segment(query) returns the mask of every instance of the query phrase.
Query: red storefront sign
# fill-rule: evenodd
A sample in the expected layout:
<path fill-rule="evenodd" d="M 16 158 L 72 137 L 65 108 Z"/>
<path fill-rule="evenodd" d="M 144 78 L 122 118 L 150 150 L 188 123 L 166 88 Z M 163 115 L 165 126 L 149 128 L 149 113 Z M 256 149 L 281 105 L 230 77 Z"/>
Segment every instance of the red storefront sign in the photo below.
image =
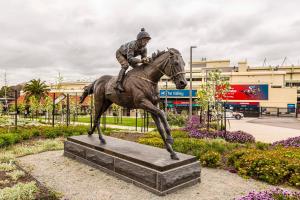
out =
<path fill-rule="evenodd" d="M 222 99 L 227 100 L 268 100 L 268 85 L 266 84 L 256 84 L 250 85 L 246 84 L 248 85 L 230 85 L 230 87 L 229 92 L 223 95 Z"/>
<path fill-rule="evenodd" d="M 172 102 L 174 103 L 172 104 L 177 105 L 184 105 L 189 104 L 189 101 L 183 101 L 177 100 Z M 192 104 L 196 104 L 196 102 L 192 102 Z"/>
<path fill-rule="evenodd" d="M 259 104 L 259 102 L 228 102 L 228 104 L 233 105 L 253 105 L 258 106 Z"/>

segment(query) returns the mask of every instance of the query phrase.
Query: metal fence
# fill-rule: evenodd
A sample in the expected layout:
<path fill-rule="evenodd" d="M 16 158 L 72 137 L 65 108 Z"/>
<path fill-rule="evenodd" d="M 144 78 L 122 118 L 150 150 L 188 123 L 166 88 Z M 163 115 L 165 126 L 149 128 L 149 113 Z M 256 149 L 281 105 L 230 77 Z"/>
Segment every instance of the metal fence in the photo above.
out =
<path fill-rule="evenodd" d="M 93 98 L 89 98 L 91 99 L 87 106 L 82 107 L 79 103 L 71 103 L 70 98 L 71 97 L 68 93 L 63 100 L 58 103 L 58 97 L 54 92 L 52 99 L 52 104 L 46 108 L 42 106 L 38 109 L 34 110 L 30 108 L 30 105 L 26 105 L 25 108 L 21 109 L 18 104 L 18 96 L 15 92 L 15 99 L 10 102 L 7 106 L 3 106 L 3 109 L 0 110 L 0 125 L 8 125 L 13 126 L 17 129 L 20 125 L 24 126 L 29 125 L 36 123 L 53 126 L 58 125 L 64 125 L 68 126 L 78 124 L 84 124 L 92 126 L 94 122 L 94 113 Z M 127 113 L 125 108 L 120 108 L 119 112 L 115 114 L 111 112 L 106 112 L 102 115 L 101 120 L 101 127 L 106 129 L 108 124 L 120 126 L 124 125 L 125 126 L 124 122 L 127 122 L 124 119 L 123 113 Z M 149 113 L 142 110 L 135 110 L 136 115 L 133 117 L 131 117 L 131 123 L 134 119 L 136 123 L 132 123 L 136 131 L 145 132 L 149 130 L 149 125 L 151 121 Z M 82 121 L 81 118 L 90 119 L 88 120 Z M 108 122 L 108 117 L 110 118 L 109 123 Z"/>
<path fill-rule="evenodd" d="M 298 110 L 294 108 L 288 108 L 270 107 L 260 107 L 260 116 L 263 117 L 298 117 Z"/>

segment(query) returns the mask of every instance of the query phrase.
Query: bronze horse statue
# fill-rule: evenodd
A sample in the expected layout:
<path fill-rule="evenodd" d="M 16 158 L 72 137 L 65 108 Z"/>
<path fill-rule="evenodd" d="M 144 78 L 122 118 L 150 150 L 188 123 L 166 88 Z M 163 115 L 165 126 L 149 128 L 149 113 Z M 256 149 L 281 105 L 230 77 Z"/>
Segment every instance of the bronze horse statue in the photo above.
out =
<path fill-rule="evenodd" d="M 167 150 L 169 152 L 172 159 L 178 160 L 178 157 L 172 148 L 173 140 L 171 134 L 171 130 L 164 112 L 158 108 L 159 98 L 158 85 L 157 85 L 160 79 L 163 75 L 170 77 L 175 84 L 177 89 L 184 89 L 187 84 L 184 68 L 185 64 L 179 51 L 173 48 L 167 49 L 169 50 L 152 54 L 152 61 L 148 64 L 142 64 L 129 71 L 124 79 L 123 84 L 125 91 L 121 93 L 117 90 L 113 89 L 116 83 L 116 77 L 105 75 L 96 80 L 88 87 L 91 88 L 87 94 L 94 94 L 94 102 L 95 110 L 94 123 L 88 134 L 91 135 L 95 130 L 97 128 L 100 140 L 102 144 L 106 143 L 101 133 L 100 126 L 100 120 L 101 116 L 109 107 L 113 103 L 131 109 L 144 109 L 150 113 L 155 123 Z"/>

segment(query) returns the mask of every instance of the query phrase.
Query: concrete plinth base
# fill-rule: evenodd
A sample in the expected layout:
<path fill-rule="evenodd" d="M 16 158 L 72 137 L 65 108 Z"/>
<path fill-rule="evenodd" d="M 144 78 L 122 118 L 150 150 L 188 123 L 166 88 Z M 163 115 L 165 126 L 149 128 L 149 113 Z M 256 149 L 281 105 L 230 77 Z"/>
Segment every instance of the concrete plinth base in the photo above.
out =
<path fill-rule="evenodd" d="M 163 195 L 177 190 L 183 187 L 193 185 L 200 182 L 200 173 L 201 173 L 199 161 L 194 156 L 178 153 L 177 154 L 180 160 L 171 160 L 169 153 L 164 149 L 157 148 L 128 141 L 106 136 L 105 137 L 107 144 L 100 144 L 100 142 L 97 135 L 87 136 L 86 134 L 81 136 L 77 136 L 69 137 L 64 146 L 64 155 L 73 158 L 90 165 L 112 175 L 116 176 L 122 179 L 133 183 L 158 195 Z"/>

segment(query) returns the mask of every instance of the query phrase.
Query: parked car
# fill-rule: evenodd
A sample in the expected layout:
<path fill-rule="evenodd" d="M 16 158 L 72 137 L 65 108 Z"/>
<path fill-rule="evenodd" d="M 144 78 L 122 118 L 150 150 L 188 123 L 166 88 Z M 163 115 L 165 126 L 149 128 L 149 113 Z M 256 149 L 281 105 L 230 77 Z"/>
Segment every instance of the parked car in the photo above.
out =
<path fill-rule="evenodd" d="M 231 110 L 227 109 L 226 110 L 226 118 L 234 118 L 238 120 L 242 119 L 244 117 L 243 113 L 235 112 Z"/>

